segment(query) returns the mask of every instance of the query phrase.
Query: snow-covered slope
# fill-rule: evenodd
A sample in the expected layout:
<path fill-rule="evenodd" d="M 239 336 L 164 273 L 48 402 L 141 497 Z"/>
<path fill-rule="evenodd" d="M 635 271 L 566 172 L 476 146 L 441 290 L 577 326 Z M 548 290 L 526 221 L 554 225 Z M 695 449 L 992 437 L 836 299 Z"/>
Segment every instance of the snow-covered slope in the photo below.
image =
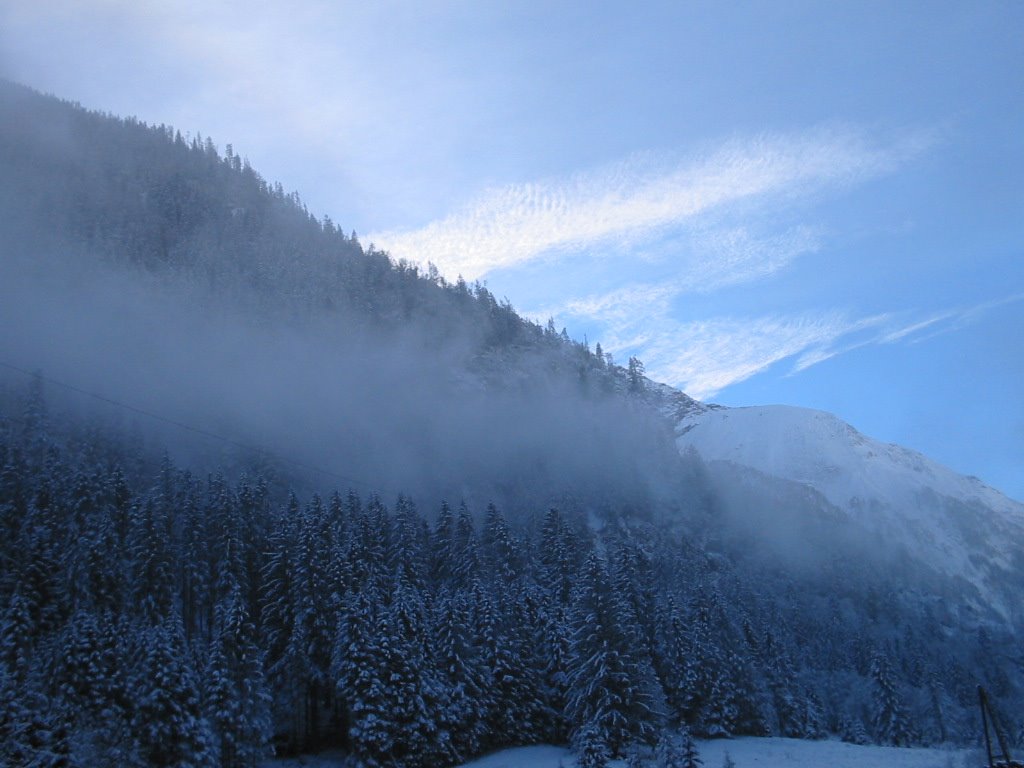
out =
<path fill-rule="evenodd" d="M 738 768 L 806 768 L 826 766 L 833 768 L 860 768 L 867 765 L 876 768 L 967 768 L 981 763 L 968 750 L 916 749 L 856 745 L 833 741 L 802 741 L 780 738 L 741 738 L 699 743 L 698 747 L 704 767 L 715 768 L 724 764 L 726 752 Z M 462 768 L 572 768 L 578 764 L 570 751 L 555 747 L 539 746 L 505 750 L 467 764 Z M 609 768 L 625 768 L 626 761 L 616 760 L 609 763 Z"/>
<path fill-rule="evenodd" d="M 973 768 L 983 761 L 971 751 L 960 749 L 901 748 L 878 746 L 862 746 L 833 741 L 803 741 L 781 738 L 741 738 L 698 743 L 698 748 L 704 767 L 713 768 L 723 765 L 725 753 L 729 754 L 737 768 L 818 768 L 826 765 L 832 768 L 860 768 L 867 765 L 876 768 Z M 574 768 L 577 763 L 571 751 L 563 747 L 540 745 L 502 750 L 466 764 L 461 768 Z M 343 755 L 339 753 L 267 761 L 263 768 L 334 768 L 343 764 Z M 613 760 L 607 768 L 625 768 L 625 760 Z"/>
<path fill-rule="evenodd" d="M 913 558 L 946 575 L 965 579 L 986 597 L 998 591 L 1008 598 L 991 600 L 1003 614 L 1021 615 L 1023 598 L 1015 591 L 1024 572 L 1024 506 L 973 478 L 962 476 L 914 451 L 873 440 L 829 413 L 787 406 L 696 409 L 677 421 L 677 445 L 683 453 L 693 449 L 706 463 L 728 462 L 733 470 L 739 469 L 812 489 L 847 523 L 904 550 Z"/>

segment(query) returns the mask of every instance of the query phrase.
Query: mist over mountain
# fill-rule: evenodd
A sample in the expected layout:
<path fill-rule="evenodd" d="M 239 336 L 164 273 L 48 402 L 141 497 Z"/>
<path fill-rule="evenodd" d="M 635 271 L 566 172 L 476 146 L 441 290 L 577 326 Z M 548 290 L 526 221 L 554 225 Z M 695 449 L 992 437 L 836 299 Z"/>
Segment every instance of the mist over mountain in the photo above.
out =
<path fill-rule="evenodd" d="M 0 321 L 19 332 L 5 335 L 0 345 L 2 360 L 149 411 L 390 491 L 526 507 L 577 497 L 590 504 L 629 498 L 639 504 L 679 498 L 670 434 L 643 398 L 619 397 L 630 386 L 626 372 L 570 338 L 525 320 L 481 285 L 447 280 L 363 246 L 328 220 L 315 221 L 296 196 L 266 183 L 229 148 L 222 158 L 210 141 L 74 108 L 10 84 L 3 89 L 0 198 L 5 247 L 0 276 Z"/>
<path fill-rule="evenodd" d="M 80 107 L 0 81 L 0 613 L 0 758 L 42 766 L 44 751 L 82 765 L 246 765 L 269 753 L 340 747 L 359 766 L 443 766 L 510 744 L 568 740 L 580 754 L 624 756 L 668 725 L 706 737 L 770 734 L 904 745 L 974 740 L 975 684 L 985 682 L 1002 712 L 1019 712 L 1024 700 L 1022 506 L 899 447 L 878 444 L 827 414 L 796 409 L 721 409 L 645 378 L 640 360 L 618 365 L 599 348 L 523 318 L 486 288 L 392 259 L 259 176 L 230 146 Z M 1009 717 L 1010 736 L 1024 741 L 1024 725 Z"/>

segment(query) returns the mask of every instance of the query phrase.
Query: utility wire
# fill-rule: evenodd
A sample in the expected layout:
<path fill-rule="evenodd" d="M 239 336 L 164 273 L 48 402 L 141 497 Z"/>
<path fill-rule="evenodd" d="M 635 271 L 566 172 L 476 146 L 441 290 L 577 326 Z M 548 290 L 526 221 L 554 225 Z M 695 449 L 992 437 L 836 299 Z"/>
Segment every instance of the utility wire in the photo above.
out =
<path fill-rule="evenodd" d="M 278 461 L 290 464 L 314 473 L 318 473 L 374 491 L 375 487 L 360 480 L 293 459 L 282 456 L 259 446 L 243 443 L 228 437 L 151 412 L 78 387 L 0 360 L 0 366 L 52 385 L 89 397 L 104 403 L 202 436 L 210 439 L 219 441 L 245 451 L 250 451 L 266 455 Z"/>

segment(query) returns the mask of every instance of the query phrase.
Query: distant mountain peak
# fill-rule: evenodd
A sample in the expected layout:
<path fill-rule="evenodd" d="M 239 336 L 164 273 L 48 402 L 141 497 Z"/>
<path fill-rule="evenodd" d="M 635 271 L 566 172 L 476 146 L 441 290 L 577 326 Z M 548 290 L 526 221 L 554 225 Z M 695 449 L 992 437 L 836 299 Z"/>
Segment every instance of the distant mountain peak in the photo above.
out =
<path fill-rule="evenodd" d="M 682 454 L 693 451 L 708 465 L 729 464 L 730 477 L 751 473 L 814 490 L 849 523 L 930 569 L 974 585 L 980 595 L 1003 595 L 992 604 L 1003 615 L 1024 612 L 1019 592 L 1012 586 L 1024 579 L 1024 506 L 972 477 L 963 476 L 911 449 L 874 440 L 832 414 L 806 408 L 776 405 L 751 407 L 694 409 L 676 424 L 677 446 Z M 750 501 L 749 515 L 765 514 L 764 506 Z"/>

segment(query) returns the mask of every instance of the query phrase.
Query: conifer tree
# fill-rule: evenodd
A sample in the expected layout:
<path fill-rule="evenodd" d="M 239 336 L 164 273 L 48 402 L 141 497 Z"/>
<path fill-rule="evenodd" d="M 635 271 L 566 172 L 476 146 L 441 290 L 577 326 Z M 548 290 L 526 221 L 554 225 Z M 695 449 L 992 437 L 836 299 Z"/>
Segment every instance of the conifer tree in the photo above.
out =
<path fill-rule="evenodd" d="M 378 617 L 383 608 L 380 596 L 368 588 L 349 597 L 336 636 L 336 641 L 332 658 L 332 674 L 336 682 L 337 694 L 344 704 L 350 754 L 353 764 L 362 768 L 374 768 L 387 765 L 391 751 L 391 729 L 386 686 L 385 660 L 388 638 L 384 632 L 386 624 Z"/>
<path fill-rule="evenodd" d="M 203 716 L 199 688 L 185 645 L 180 616 L 170 616 L 158 624 L 142 632 L 137 639 L 139 656 L 131 686 L 130 695 L 134 706 L 131 725 L 138 754 L 144 765 L 160 768 L 202 768 L 213 765 L 215 752 L 208 722 Z"/>
<path fill-rule="evenodd" d="M 612 756 L 622 755 L 630 742 L 651 740 L 659 719 L 649 692 L 649 681 L 653 676 L 646 661 L 630 644 L 630 637 L 618 620 L 623 608 L 613 591 L 604 565 L 594 552 L 586 560 L 574 601 L 573 611 L 569 701 L 568 707 L 574 732 L 579 733 L 584 728 L 594 728 L 608 746 Z"/>
<path fill-rule="evenodd" d="M 20 685 L 0 662 L 0 765 L 30 768 L 69 768 L 71 764 L 67 729 L 61 718 L 54 715 L 45 696 L 24 684 Z"/>
<path fill-rule="evenodd" d="M 433 583 L 438 586 L 446 585 L 451 581 L 453 563 L 455 555 L 455 521 L 450 507 L 447 502 L 443 501 L 432 533 L 430 550 L 431 556 L 430 573 Z"/>
<path fill-rule="evenodd" d="M 451 593 L 445 592 L 435 602 L 431 637 L 435 638 L 435 661 L 442 690 L 443 701 L 439 713 L 439 727 L 451 734 L 452 748 L 455 759 L 463 761 L 480 753 L 486 734 L 486 724 L 480 710 L 480 703 L 483 698 L 484 675 L 480 668 L 473 643 L 471 615 L 463 592 Z"/>
<path fill-rule="evenodd" d="M 656 751 L 659 768 L 693 768 L 702 764 L 702 762 L 697 754 L 695 745 L 689 731 L 684 729 L 678 741 L 672 734 L 667 732 L 662 734 L 658 741 Z"/>
<path fill-rule="evenodd" d="M 496 584 L 502 585 L 510 583 L 517 575 L 517 554 L 506 519 L 494 504 L 490 503 L 486 508 L 484 525 L 481 537 L 481 551 L 488 570 Z"/>
<path fill-rule="evenodd" d="M 573 736 L 573 748 L 577 755 L 576 762 L 578 768 L 605 768 L 610 761 L 612 756 L 604 734 L 596 723 L 590 723 L 578 730 Z"/>
<path fill-rule="evenodd" d="M 887 658 L 879 652 L 872 661 L 871 676 L 874 686 L 874 701 L 875 709 L 873 722 L 876 738 L 880 743 L 898 746 L 908 746 L 913 739 L 908 718 L 902 701 L 896 686 L 891 667 Z"/>
<path fill-rule="evenodd" d="M 703 765 L 703 761 L 700 757 L 695 742 L 689 729 L 684 728 L 681 733 L 681 760 L 679 764 L 682 768 L 699 768 Z"/>
<path fill-rule="evenodd" d="M 478 574 L 480 560 L 477 537 L 472 517 L 464 501 L 460 506 L 456 525 L 455 542 L 453 554 L 452 573 L 455 587 L 466 588 L 473 583 Z"/>
<path fill-rule="evenodd" d="M 263 655 L 258 645 L 256 631 L 248 615 L 240 585 L 234 583 L 218 605 L 217 632 L 206 668 L 205 683 L 206 691 L 205 702 L 208 716 L 216 737 L 220 767 L 225 768 L 249 768 L 267 754 L 271 728 L 269 705 L 270 697 L 265 687 L 263 668 Z"/>
<path fill-rule="evenodd" d="M 130 523 L 130 563 L 132 604 L 137 606 L 141 619 L 152 624 L 160 623 L 171 614 L 174 601 L 173 587 L 177 583 L 172 548 L 172 521 L 170 517 L 170 502 L 159 502 L 149 498 L 133 510 Z"/>

